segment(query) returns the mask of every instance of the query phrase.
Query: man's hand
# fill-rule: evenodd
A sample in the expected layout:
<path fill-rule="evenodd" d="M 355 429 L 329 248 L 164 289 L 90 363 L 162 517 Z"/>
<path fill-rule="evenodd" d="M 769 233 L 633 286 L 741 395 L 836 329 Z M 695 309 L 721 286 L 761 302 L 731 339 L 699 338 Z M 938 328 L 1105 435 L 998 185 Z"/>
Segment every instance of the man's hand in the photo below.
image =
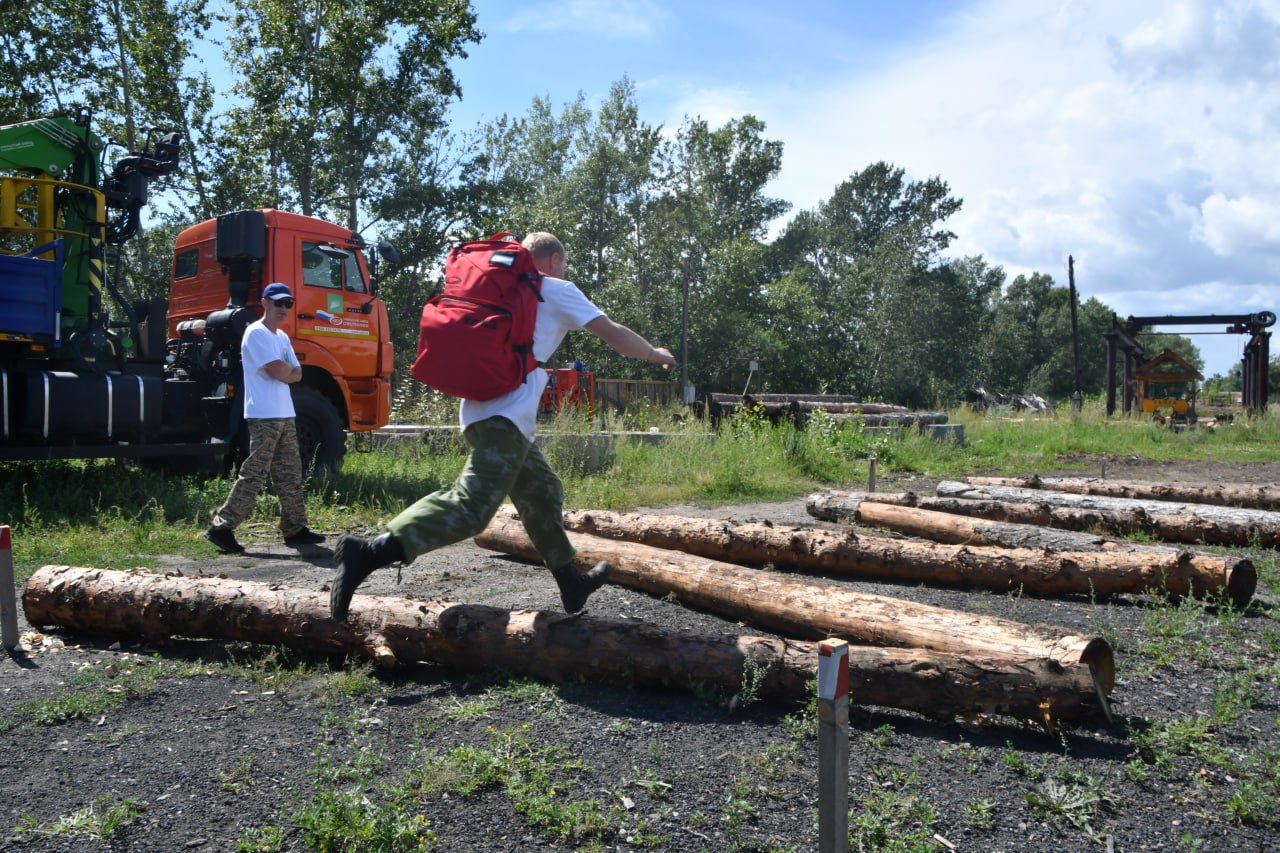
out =
<path fill-rule="evenodd" d="M 659 364 L 664 371 L 671 371 L 676 365 L 676 361 L 672 353 L 665 348 L 655 347 L 652 354 L 648 360 L 652 363 Z"/>
<path fill-rule="evenodd" d="M 302 377 L 302 371 L 300 367 L 291 364 L 283 360 L 275 360 L 265 365 L 263 369 L 274 379 L 283 382 L 292 384 L 298 382 Z"/>

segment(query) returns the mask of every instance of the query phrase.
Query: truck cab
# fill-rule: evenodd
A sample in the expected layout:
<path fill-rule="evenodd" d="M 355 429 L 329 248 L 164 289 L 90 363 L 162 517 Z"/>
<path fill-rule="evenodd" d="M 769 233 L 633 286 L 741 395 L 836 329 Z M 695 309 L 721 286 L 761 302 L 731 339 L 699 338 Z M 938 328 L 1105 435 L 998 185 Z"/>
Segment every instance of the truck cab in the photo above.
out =
<path fill-rule="evenodd" d="M 339 467 L 345 454 L 347 433 L 376 429 L 389 421 L 393 355 L 385 303 L 376 296 L 378 260 L 399 261 L 389 243 L 370 246 L 353 231 L 318 219 L 271 209 L 234 211 L 195 225 L 180 233 L 174 249 L 169 298 L 131 304 L 113 282 L 107 249 L 121 246 L 138 233 L 151 180 L 177 171 L 181 141 L 179 134 L 151 132 L 143 146 L 106 167 L 104 141 L 92 133 L 87 112 L 0 126 L 0 461 L 84 458 L 132 458 L 178 470 L 223 471 L 247 448 L 241 393 L 240 344 L 245 327 L 261 316 L 261 288 L 274 281 L 285 282 L 297 296 L 294 312 L 285 325 L 303 368 L 303 380 L 292 386 L 303 466 Z"/>
<path fill-rule="evenodd" d="M 365 256 L 370 247 L 354 232 L 323 220 L 274 209 L 236 211 L 188 227 L 175 241 L 168 312 L 168 332 L 176 363 L 204 373 L 218 389 L 203 399 L 211 423 L 238 424 L 241 413 L 238 343 L 247 325 L 262 316 L 261 291 L 268 284 L 278 281 L 288 285 L 295 296 L 295 308 L 281 328 L 291 337 L 304 379 L 292 386 L 303 466 L 339 467 L 345 452 L 345 433 L 373 430 L 389 422 L 394 358 L 385 303 L 376 294 L 376 257 Z M 380 256 L 394 255 L 389 245 L 378 245 Z M 242 431 L 229 429 L 231 437 Z"/>

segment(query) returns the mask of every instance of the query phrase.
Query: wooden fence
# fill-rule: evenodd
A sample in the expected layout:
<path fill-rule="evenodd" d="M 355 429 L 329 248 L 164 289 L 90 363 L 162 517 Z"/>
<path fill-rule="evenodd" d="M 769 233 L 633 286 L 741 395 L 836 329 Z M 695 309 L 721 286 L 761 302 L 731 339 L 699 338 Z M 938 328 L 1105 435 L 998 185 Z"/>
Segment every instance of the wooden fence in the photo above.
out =
<path fill-rule="evenodd" d="M 595 381 L 597 409 L 609 408 L 619 412 L 623 411 L 630 402 L 637 400 L 649 400 L 654 406 L 662 407 L 681 401 L 678 382 L 670 381 L 603 379 L 597 377 Z"/>

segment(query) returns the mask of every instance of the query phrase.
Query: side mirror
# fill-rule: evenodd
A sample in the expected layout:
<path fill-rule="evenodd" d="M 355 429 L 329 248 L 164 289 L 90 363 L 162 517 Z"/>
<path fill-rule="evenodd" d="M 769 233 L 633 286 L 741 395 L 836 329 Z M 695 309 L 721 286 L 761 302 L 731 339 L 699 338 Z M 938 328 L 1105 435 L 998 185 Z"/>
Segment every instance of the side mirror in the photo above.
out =
<path fill-rule="evenodd" d="M 379 255 L 390 264 L 397 265 L 401 263 L 400 255 L 393 245 L 385 241 L 379 241 L 377 245 Z"/>

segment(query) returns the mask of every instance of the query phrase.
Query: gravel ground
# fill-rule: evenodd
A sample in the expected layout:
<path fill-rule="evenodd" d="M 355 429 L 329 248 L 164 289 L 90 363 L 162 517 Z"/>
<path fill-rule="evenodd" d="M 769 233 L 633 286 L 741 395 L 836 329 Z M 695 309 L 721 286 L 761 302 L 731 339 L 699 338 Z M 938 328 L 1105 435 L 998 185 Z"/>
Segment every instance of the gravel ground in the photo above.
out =
<path fill-rule="evenodd" d="M 809 851 L 817 849 L 817 742 L 804 708 L 754 703 L 731 705 L 720 696 L 461 676 L 424 664 L 379 674 L 244 646 L 207 641 L 115 642 L 28 625 L 20 615 L 23 645 L 0 662 L 0 848 L 27 851 L 334 850 L 419 849 L 405 843 L 377 846 L 379 828 L 417 826 L 423 849 L 450 851 Z M 1280 850 L 1280 701 L 1274 560 L 1269 556 L 1258 603 L 1238 619 L 1201 604 L 1156 608 L 1147 596 L 1043 599 L 960 590 L 845 582 L 860 589 L 958 609 L 1103 634 L 1116 648 L 1118 720 L 1111 728 L 1050 734 L 1016 720 L 941 723 L 885 708 L 853 708 L 848 769 L 852 849 L 1001 851 Z M 554 585 L 546 571 L 481 550 L 468 542 L 422 557 L 402 571 L 379 571 L 361 591 L 516 608 L 558 610 Z M 247 556 L 196 561 L 171 558 L 153 566 L 320 590 L 332 576 L 327 556 L 303 557 L 271 540 L 265 527 L 246 531 Z M 767 634 L 610 584 L 591 599 L 589 613 L 702 632 Z M 1109 478 L 1280 482 L 1280 464 L 1230 466 L 1110 459 Z M 664 513 L 816 525 L 801 500 L 729 507 L 662 507 Z M 363 842 L 308 845 L 308 826 L 345 813 L 371 818 Z M 461 762 L 466 752 L 498 758 L 507 776 L 484 784 L 483 764 Z M 930 490 L 930 481 L 881 476 L 883 491 Z M 73 708 L 71 698 L 102 698 L 102 705 Z M 1082 460 L 1086 470 L 1060 473 L 1097 474 L 1098 460 Z M 443 786 L 446 767 L 459 772 L 454 786 Z M 555 783 L 540 781 L 536 768 L 550 769 Z"/>

